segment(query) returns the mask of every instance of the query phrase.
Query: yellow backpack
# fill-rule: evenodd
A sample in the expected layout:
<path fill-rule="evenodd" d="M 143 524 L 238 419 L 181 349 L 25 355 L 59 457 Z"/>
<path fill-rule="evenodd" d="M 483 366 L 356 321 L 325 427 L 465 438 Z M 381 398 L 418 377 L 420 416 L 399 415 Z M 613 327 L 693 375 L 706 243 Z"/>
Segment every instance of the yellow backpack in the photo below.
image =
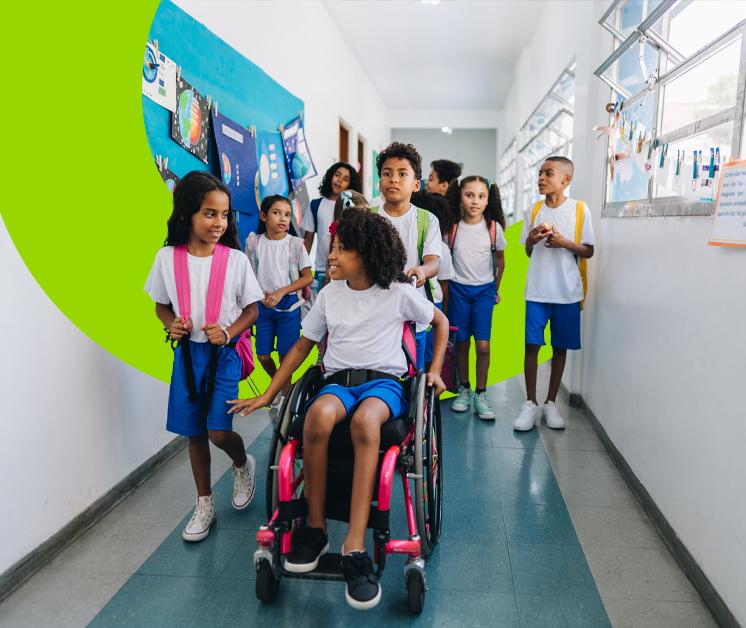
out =
<path fill-rule="evenodd" d="M 585 209 L 585 203 L 582 201 L 577 201 L 576 206 L 576 217 L 574 241 L 579 244 L 581 243 L 582 231 L 584 223 Z M 583 293 L 584 297 L 580 306 L 583 309 L 585 297 L 587 294 L 587 258 L 576 257 L 583 287 Z M 532 208 L 531 225 L 532 229 L 538 213 L 545 201 L 539 201 Z"/>

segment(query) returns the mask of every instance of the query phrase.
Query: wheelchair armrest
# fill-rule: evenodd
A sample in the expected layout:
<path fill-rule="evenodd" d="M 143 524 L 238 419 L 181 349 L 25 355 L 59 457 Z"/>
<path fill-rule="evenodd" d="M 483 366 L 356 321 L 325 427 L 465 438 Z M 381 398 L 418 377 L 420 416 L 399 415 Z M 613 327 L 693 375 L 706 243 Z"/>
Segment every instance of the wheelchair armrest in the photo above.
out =
<path fill-rule="evenodd" d="M 323 373 L 320 365 L 315 365 L 309 368 L 295 384 L 292 389 L 288 407 L 290 412 L 296 414 L 303 412 L 303 407 L 310 391 L 323 381 Z"/>

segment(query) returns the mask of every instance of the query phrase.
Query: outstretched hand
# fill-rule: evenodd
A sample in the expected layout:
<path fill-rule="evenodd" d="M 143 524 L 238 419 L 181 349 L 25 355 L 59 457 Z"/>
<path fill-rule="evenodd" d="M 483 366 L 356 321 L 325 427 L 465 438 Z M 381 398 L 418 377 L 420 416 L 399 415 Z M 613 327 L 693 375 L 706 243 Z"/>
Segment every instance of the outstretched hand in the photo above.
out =
<path fill-rule="evenodd" d="M 226 411 L 230 414 L 237 414 L 240 416 L 246 416 L 252 412 L 269 404 L 269 400 L 263 395 L 253 398 L 228 400 L 226 404 L 234 404 Z"/>

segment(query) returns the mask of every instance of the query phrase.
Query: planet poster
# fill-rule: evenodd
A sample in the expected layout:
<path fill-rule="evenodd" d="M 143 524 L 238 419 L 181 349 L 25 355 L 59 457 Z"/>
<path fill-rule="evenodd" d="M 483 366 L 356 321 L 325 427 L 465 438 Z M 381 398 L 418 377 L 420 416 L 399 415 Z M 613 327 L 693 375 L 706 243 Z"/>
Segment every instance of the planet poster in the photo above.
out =
<path fill-rule="evenodd" d="M 256 152 L 258 164 L 260 191 L 261 198 L 276 194 L 287 196 L 289 191 L 289 183 L 284 158 L 282 134 L 273 132 L 258 132 L 256 138 Z"/>
<path fill-rule="evenodd" d="M 170 192 L 173 193 L 174 188 L 176 184 L 180 181 L 180 177 L 179 177 L 173 172 L 169 169 L 167 164 L 168 160 L 164 159 L 159 166 L 157 159 L 156 161 L 156 165 L 163 180 Z"/>
<path fill-rule="evenodd" d="M 310 198 L 308 192 L 306 182 L 301 182 L 299 186 L 290 194 L 290 198 L 293 211 L 291 221 L 295 229 L 296 233 L 301 233 L 301 225 L 304 212 L 310 205 Z"/>
<path fill-rule="evenodd" d="M 208 161 L 208 143 L 210 119 L 207 99 L 182 77 L 176 79 L 176 108 L 172 115 L 171 134 L 172 139 L 206 164 Z"/>
<path fill-rule="evenodd" d="M 212 113 L 212 125 L 216 142 L 222 179 L 231 192 L 232 208 L 238 212 L 237 218 L 240 241 L 242 244 L 250 232 L 257 230 L 259 218 L 259 204 L 256 185 L 258 170 L 255 141 L 248 129 L 222 114 L 216 113 L 213 107 Z"/>
<path fill-rule="evenodd" d="M 305 135 L 302 118 L 299 116 L 281 128 L 287 169 L 290 179 L 292 189 L 296 190 L 301 183 L 307 178 L 315 176 L 317 173 L 305 139 Z"/>
<path fill-rule="evenodd" d="M 154 43 L 147 42 L 143 64 L 142 77 L 142 94 L 161 106 L 173 112 L 176 108 L 176 64 L 159 50 Z"/>

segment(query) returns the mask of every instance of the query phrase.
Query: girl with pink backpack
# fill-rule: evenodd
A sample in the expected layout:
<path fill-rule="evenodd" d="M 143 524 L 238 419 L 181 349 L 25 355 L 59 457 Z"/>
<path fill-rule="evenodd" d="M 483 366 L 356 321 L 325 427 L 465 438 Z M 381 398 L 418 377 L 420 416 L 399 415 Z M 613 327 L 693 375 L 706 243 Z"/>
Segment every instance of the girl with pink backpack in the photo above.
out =
<path fill-rule="evenodd" d="M 239 381 L 254 367 L 248 331 L 257 318 L 257 304 L 264 297 L 247 258 L 239 248 L 229 192 L 221 180 L 206 172 L 194 170 L 181 179 L 173 191 L 173 211 L 168 221 L 168 232 L 164 248 L 159 250 L 145 286 L 146 291 L 156 304 L 156 313 L 175 349 L 168 405 L 167 431 L 189 437 L 189 455 L 197 491 L 196 509 L 182 534 L 185 541 L 200 541 L 207 536 L 215 520 L 215 507 L 211 489 L 209 442 L 226 452 L 233 462 L 234 485 L 232 503 L 234 509 L 243 510 L 251 503 L 255 490 L 255 460 L 246 454 L 244 443 L 240 435 L 233 431 L 231 414 L 227 412 L 226 401 L 237 397 Z"/>

